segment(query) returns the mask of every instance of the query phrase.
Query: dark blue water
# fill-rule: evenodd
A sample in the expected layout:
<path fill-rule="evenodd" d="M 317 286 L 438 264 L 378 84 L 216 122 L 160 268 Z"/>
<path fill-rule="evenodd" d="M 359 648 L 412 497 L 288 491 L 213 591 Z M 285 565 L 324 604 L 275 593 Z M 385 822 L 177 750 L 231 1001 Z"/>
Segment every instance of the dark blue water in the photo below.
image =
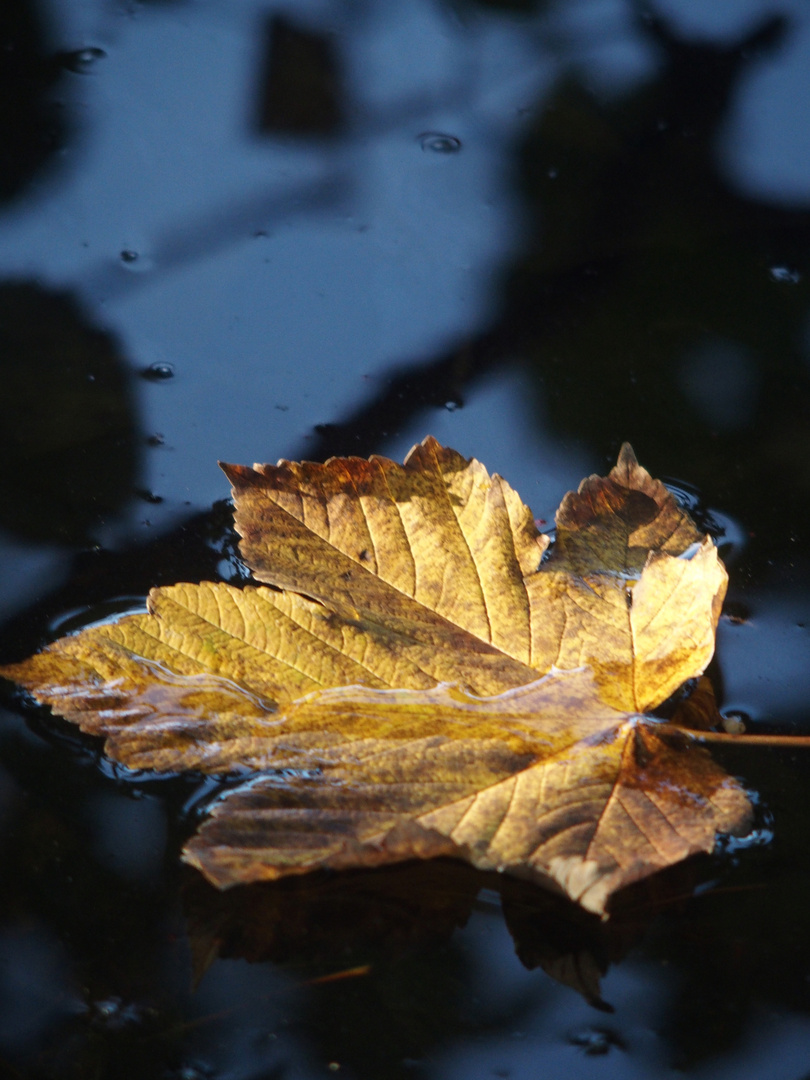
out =
<path fill-rule="evenodd" d="M 744 715 L 750 731 L 810 732 L 810 77 L 810 12 L 805 2 L 463 0 L 316 0 L 280 7 L 256 0 L 4 0 L 0 31 L 0 660 L 18 659 L 68 630 L 141 607 L 152 584 L 240 576 L 219 459 L 241 463 L 380 452 L 399 459 L 428 433 L 500 472 L 549 523 L 563 493 L 591 471 L 605 472 L 626 438 L 651 472 L 666 477 L 718 539 L 732 576 L 711 677 L 725 710 Z M 212 787 L 116 772 L 95 745 L 3 688 L 0 732 L 0 1074 L 30 1077 L 484 1077 L 649 1078 L 673 1075 L 800 1080 L 810 1072 L 809 752 L 735 749 L 722 762 L 760 795 L 753 836 L 628 897 L 605 927 L 532 890 L 446 863 L 308 880 L 220 896 L 177 862 Z"/>

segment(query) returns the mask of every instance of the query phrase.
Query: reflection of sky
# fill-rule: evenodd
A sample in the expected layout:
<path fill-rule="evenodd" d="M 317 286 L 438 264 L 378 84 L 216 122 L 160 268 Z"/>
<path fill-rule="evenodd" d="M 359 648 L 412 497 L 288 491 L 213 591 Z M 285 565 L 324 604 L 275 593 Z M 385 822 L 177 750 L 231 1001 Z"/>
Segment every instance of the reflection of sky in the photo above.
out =
<path fill-rule="evenodd" d="M 679 0 L 657 0 L 654 8 L 672 21 L 679 31 L 694 38 L 729 43 L 754 30 L 768 18 L 781 15 L 787 19 L 788 32 L 781 46 L 753 64 L 742 77 L 719 154 L 721 166 L 728 179 L 750 196 L 780 203 L 810 204 L 810 127 L 807 122 L 810 105 L 810 10 L 805 0 Z"/>
<path fill-rule="evenodd" d="M 176 370 L 175 382 L 142 385 L 146 433 L 161 432 L 169 449 L 153 450 L 144 485 L 168 498 L 147 515 L 152 526 L 168 525 L 188 503 L 202 507 L 226 493 L 214 459 L 253 462 L 292 453 L 315 423 L 333 421 L 371 394 L 389 364 L 429 354 L 482 328 L 494 311 L 491 273 L 520 242 L 520 212 L 503 176 L 504 152 L 520 134 L 524 112 L 570 63 L 602 92 L 624 90 L 648 75 L 655 60 L 620 0 L 552 5 L 549 16 L 509 20 L 470 12 L 464 20 L 428 2 L 367 5 L 348 14 L 342 5 L 324 2 L 298 5 L 296 14 L 332 31 L 345 65 L 351 106 L 349 135 L 326 147 L 251 135 L 264 4 L 196 4 L 193 20 L 176 7 L 53 6 L 61 47 L 98 46 L 108 53 L 85 74 L 68 76 L 67 94 L 80 133 L 56 172 L 4 219 L 0 275 L 22 274 L 79 290 L 88 309 L 123 338 L 125 352 L 139 366 L 170 361 Z M 741 185 L 783 198 L 808 183 L 807 38 L 798 22 L 807 5 L 664 0 L 659 8 L 693 36 L 732 40 L 773 12 L 786 11 L 798 24 L 784 46 L 750 68 L 724 147 L 724 166 Z M 463 140 L 458 155 L 423 152 L 416 137 L 425 130 L 447 131 Z M 124 249 L 140 253 L 128 267 L 119 258 Z M 128 529 L 145 518 L 139 507 Z"/>
<path fill-rule="evenodd" d="M 537 99 L 570 64 L 600 93 L 624 92 L 651 73 L 656 53 L 641 41 L 622 0 L 560 2 L 546 19 L 455 17 L 450 4 L 300 2 L 288 9 L 332 30 L 346 62 L 351 114 L 349 136 L 325 147 L 259 137 L 251 132 L 261 27 L 270 6 L 253 0 L 150 5 L 50 1 L 60 48 L 99 46 L 108 54 L 85 74 L 67 76 L 66 94 L 78 133 L 56 171 L 1 217 L 0 277 L 27 276 L 76 291 L 100 324 L 117 332 L 137 368 L 157 362 L 175 365 L 174 380 L 139 385 L 146 434 L 161 432 L 166 444 L 151 451 L 144 486 L 167 498 L 162 506 L 140 506 L 125 528 L 135 529 L 147 515 L 157 528 L 228 493 L 215 459 L 251 462 L 297 453 L 315 423 L 334 420 L 376 392 L 390 365 L 427 356 L 482 329 L 494 312 L 493 273 L 521 246 L 521 211 L 504 172 L 506 157 Z M 604 988 L 618 1015 L 607 1025 L 573 994 L 520 967 L 501 920 L 477 920 L 460 936 L 482 960 L 474 992 L 528 997 L 531 1008 L 510 1037 L 456 1046 L 436 1076 L 528 1075 L 633 1077 L 662 1074 L 659 1024 L 669 985 L 664 973 L 631 961 L 609 972 Z M 739 89 L 718 155 L 725 175 L 749 195 L 786 202 L 810 199 L 810 5 L 804 0 L 656 0 L 655 6 L 696 38 L 733 41 L 764 17 L 783 11 L 796 22 L 782 46 L 751 65 Z M 518 374 L 475 387 L 459 410 L 426 410 L 382 450 L 399 458 L 428 431 L 503 474 L 539 516 L 550 519 L 563 491 L 605 465 L 546 435 Z M 719 649 L 727 706 L 767 719 L 785 718 L 806 707 L 810 685 L 808 598 L 800 594 L 745 597 L 754 612 L 748 625 L 720 624 Z M 25 1041 L 47 1029 L 64 975 L 60 948 L 36 928 L 20 936 L 5 927 L 0 944 L 0 1036 Z M 94 853 L 113 869 L 150 882 L 162 856 L 163 820 L 152 803 L 95 802 Z M 807 1024 L 783 1015 L 754 1025 L 756 1042 L 697 1076 L 793 1077 L 806 1068 Z M 229 1030 L 241 1052 L 256 1028 L 269 1027 L 267 997 L 275 992 L 289 1000 L 290 988 L 274 970 L 221 961 L 201 991 L 201 1008 L 228 1010 L 238 990 L 251 1005 Z M 710 407 L 732 426 L 745 423 L 752 396 L 745 359 L 714 347 L 685 358 L 681 377 L 702 402 L 722 380 L 725 392 Z M 67 557 L 55 549 L 28 547 L 0 536 L 4 616 L 50 589 Z M 628 1047 L 593 1059 L 571 1042 L 572 1031 L 615 1025 Z M 463 141 L 458 155 L 424 152 L 417 136 L 427 130 L 447 131 Z M 140 256 L 127 266 L 119 258 L 126 248 Z"/>
<path fill-rule="evenodd" d="M 225 493 L 214 460 L 273 459 L 293 447 L 313 424 L 334 419 L 367 393 L 363 377 L 403 357 L 422 355 L 484 324 L 493 311 L 486 268 L 505 257 L 515 238 L 514 205 L 500 177 L 503 146 L 518 133 L 521 107 L 531 104 L 544 73 L 517 24 L 511 33 L 485 20 L 464 34 L 433 5 L 419 4 L 400 15 L 349 28 L 349 82 L 367 126 L 369 98 L 380 119 L 328 149 L 250 136 L 261 24 L 258 10 L 244 6 L 225 17 L 212 6 L 188 22 L 156 7 L 91 39 L 109 53 L 85 75 L 72 76 L 74 110 L 83 132 L 58 173 L 8 221 L 0 254 L 0 273 L 24 273 L 81 289 L 89 308 L 121 335 L 135 363 L 172 362 L 176 382 L 143 386 L 147 430 L 161 432 L 172 449 L 157 456 L 146 486 L 202 506 Z M 416 137 L 426 129 L 448 130 L 463 141 L 460 154 L 423 152 Z M 137 262 L 125 266 L 118 255 L 125 249 L 140 253 Z M 294 203 L 312 190 L 302 209 Z"/>
<path fill-rule="evenodd" d="M 54 545 L 34 545 L 16 540 L 0 529 L 0 564 L 3 568 L 0 595 L 0 621 L 10 617 L 13 612 L 29 605 L 33 595 L 42 596 L 60 583 L 66 555 Z"/>
<path fill-rule="evenodd" d="M 432 409 L 415 419 L 388 449 L 395 460 L 402 460 L 414 443 L 421 440 L 428 431 L 441 442 L 481 461 L 490 473 L 500 473 L 531 508 L 536 517 L 544 518 L 551 528 L 556 510 L 565 491 L 577 487 L 584 476 L 603 469 L 605 463 L 592 460 L 572 445 L 544 436 L 530 420 L 529 413 L 536 419 L 535 402 L 527 402 L 523 382 L 518 372 L 484 380 L 461 409 Z"/>
<path fill-rule="evenodd" d="M 327 1063 L 321 1060 L 307 1067 L 313 1047 L 297 1045 L 289 1030 L 289 1016 L 301 1010 L 302 982 L 286 976 L 275 965 L 250 963 L 244 960 L 217 959 L 203 977 L 194 995 L 193 1006 L 201 1021 L 190 1033 L 189 1043 L 193 1050 L 192 1060 L 206 1063 L 198 1072 L 192 1064 L 190 1076 L 227 1076 L 239 1080 L 251 1080 L 256 1077 L 287 1074 L 290 1059 L 295 1060 L 295 1076 L 303 1078 L 328 1076 Z M 210 1023 L 221 1017 L 228 1018 L 226 1023 Z"/>
<path fill-rule="evenodd" d="M 746 591 L 745 602 L 751 613 L 747 622 L 735 623 L 722 618 L 718 628 L 717 651 L 723 673 L 724 695 L 723 707 L 727 710 L 739 709 L 757 719 L 772 722 L 806 718 L 810 691 L 810 595 L 807 590 L 794 588 L 788 593 Z"/>
<path fill-rule="evenodd" d="M 32 1048 L 43 1049 L 43 1037 L 55 1020 L 75 1010 L 75 1003 L 65 989 L 67 964 L 61 945 L 50 932 L 30 922 L 22 925 L 6 924 L 0 928 L 0 1040 L 6 1052 L 18 1053 Z"/>
<path fill-rule="evenodd" d="M 810 202 L 810 126 L 807 119 L 810 112 L 810 13 L 807 3 L 794 3 L 774 6 L 784 9 L 791 18 L 789 35 L 781 48 L 752 67 L 742 79 L 720 154 L 721 167 L 731 181 L 750 196 L 781 203 L 807 206 Z"/>
<path fill-rule="evenodd" d="M 512 1030 L 485 1035 L 452 1048 L 433 1074 L 445 1080 L 475 1080 L 494 1077 L 542 1076 L 546 1080 L 632 1080 L 681 1074 L 672 1061 L 672 1048 L 661 1034 L 667 1022 L 674 991 L 671 969 L 630 957 L 609 970 L 602 982 L 602 997 L 615 1011 L 611 1014 L 596 1011 L 572 990 L 562 989 L 541 971 L 527 972 L 516 959 L 504 924 L 495 917 L 477 914 L 456 938 L 467 945 L 480 967 L 474 985 L 476 1005 L 484 1018 L 491 1012 L 508 1011 L 517 1017 Z M 793 1080 L 806 1071 L 810 1019 L 771 1007 L 752 1015 L 742 1047 L 687 1070 L 697 1080 L 715 1080 L 720 1077 L 738 1080 Z M 601 1048 L 587 1053 L 588 1046 Z"/>

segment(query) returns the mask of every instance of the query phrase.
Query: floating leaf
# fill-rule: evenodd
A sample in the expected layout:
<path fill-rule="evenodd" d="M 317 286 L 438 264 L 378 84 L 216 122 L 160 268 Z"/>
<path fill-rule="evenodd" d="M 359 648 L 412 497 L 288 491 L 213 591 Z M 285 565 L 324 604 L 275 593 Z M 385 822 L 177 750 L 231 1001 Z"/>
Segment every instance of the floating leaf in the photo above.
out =
<path fill-rule="evenodd" d="M 131 768 L 256 773 L 221 800 L 184 855 L 219 887 L 327 867 L 360 867 L 445 854 L 550 885 L 600 914 L 616 889 L 713 845 L 716 832 L 744 829 L 751 809 L 743 790 L 702 750 L 645 715 L 707 666 L 727 578 L 716 551 L 662 484 L 641 468 L 627 445 L 608 478 L 590 477 L 559 507 L 555 546 L 537 532 L 531 512 L 504 480 L 428 437 L 401 466 L 382 458 L 224 468 L 233 484 L 242 555 L 264 587 L 183 584 L 151 591 L 148 612 L 60 640 L 33 658 L 2 670 L 85 731 L 105 737 L 107 754 Z"/>

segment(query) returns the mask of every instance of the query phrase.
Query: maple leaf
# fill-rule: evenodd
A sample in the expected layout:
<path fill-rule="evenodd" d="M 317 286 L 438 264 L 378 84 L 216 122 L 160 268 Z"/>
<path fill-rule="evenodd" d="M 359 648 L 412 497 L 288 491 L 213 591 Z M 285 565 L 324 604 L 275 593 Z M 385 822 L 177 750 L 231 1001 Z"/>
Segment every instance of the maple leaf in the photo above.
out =
<path fill-rule="evenodd" d="M 645 714 L 702 671 L 711 657 L 727 577 L 711 539 L 702 535 L 668 490 L 640 467 L 627 444 L 608 478 L 590 477 L 560 504 L 555 545 L 537 531 L 530 511 L 504 480 L 428 438 L 400 465 L 380 457 L 223 468 L 232 482 L 243 557 L 264 586 L 237 589 L 221 583 L 182 584 L 150 592 L 147 612 L 63 638 L 29 660 L 0 670 L 85 731 L 105 737 L 107 754 L 132 769 L 256 773 L 222 798 L 183 855 L 219 887 L 323 868 L 363 867 L 445 854 L 552 886 L 598 914 L 616 889 L 714 845 L 716 832 L 740 832 L 751 818 L 745 791 L 700 748 Z"/>

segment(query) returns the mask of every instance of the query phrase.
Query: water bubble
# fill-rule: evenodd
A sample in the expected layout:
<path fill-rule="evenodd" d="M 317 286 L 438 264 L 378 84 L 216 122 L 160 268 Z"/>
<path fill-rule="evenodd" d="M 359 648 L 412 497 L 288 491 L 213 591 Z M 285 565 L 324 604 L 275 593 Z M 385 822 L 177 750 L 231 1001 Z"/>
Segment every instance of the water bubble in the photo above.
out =
<path fill-rule="evenodd" d="M 733 735 L 737 735 L 744 734 L 746 730 L 746 722 L 740 714 L 736 713 L 728 713 L 722 717 L 722 727 L 725 733 Z"/>
<path fill-rule="evenodd" d="M 769 267 L 769 274 L 772 280 L 776 282 L 790 284 L 797 284 L 801 282 L 801 273 L 794 268 L 783 265 Z"/>
<path fill-rule="evenodd" d="M 173 378 L 175 373 L 173 365 L 169 363 L 158 362 L 150 365 L 141 371 L 141 376 L 148 381 L 156 382 L 169 380 Z"/>
<path fill-rule="evenodd" d="M 451 400 L 444 402 L 444 408 L 449 412 L 453 412 L 458 410 L 461 406 L 461 402 L 457 400 Z"/>
<path fill-rule="evenodd" d="M 129 272 L 135 272 L 144 273 L 150 270 L 154 267 L 154 259 L 134 249 L 124 249 L 119 254 L 121 266 Z"/>
<path fill-rule="evenodd" d="M 462 145 L 460 139 L 452 135 L 444 133 L 432 131 L 420 133 L 417 139 L 423 151 L 429 151 L 441 154 L 453 154 L 459 152 Z"/>
<path fill-rule="evenodd" d="M 105 1028 L 112 1031 L 119 1031 L 141 1024 L 153 1010 L 134 1003 L 126 1003 L 120 998 L 116 996 L 93 1002 L 91 1008 L 91 1022 L 95 1028 Z"/>
<path fill-rule="evenodd" d="M 174 1071 L 168 1074 L 173 1080 L 207 1080 L 215 1075 L 215 1071 L 213 1067 L 207 1063 L 197 1062 L 190 1062 L 182 1065 Z"/>
<path fill-rule="evenodd" d="M 77 74 L 85 74 L 100 60 L 106 57 L 106 53 L 103 49 L 96 47 L 90 47 L 63 54 L 62 59 L 63 66 L 67 69 Z"/>
<path fill-rule="evenodd" d="M 607 1054 L 612 1047 L 623 1048 L 622 1043 L 616 1034 L 608 1030 L 594 1027 L 584 1027 L 568 1035 L 569 1042 L 583 1050 L 588 1056 L 598 1056 Z"/>

